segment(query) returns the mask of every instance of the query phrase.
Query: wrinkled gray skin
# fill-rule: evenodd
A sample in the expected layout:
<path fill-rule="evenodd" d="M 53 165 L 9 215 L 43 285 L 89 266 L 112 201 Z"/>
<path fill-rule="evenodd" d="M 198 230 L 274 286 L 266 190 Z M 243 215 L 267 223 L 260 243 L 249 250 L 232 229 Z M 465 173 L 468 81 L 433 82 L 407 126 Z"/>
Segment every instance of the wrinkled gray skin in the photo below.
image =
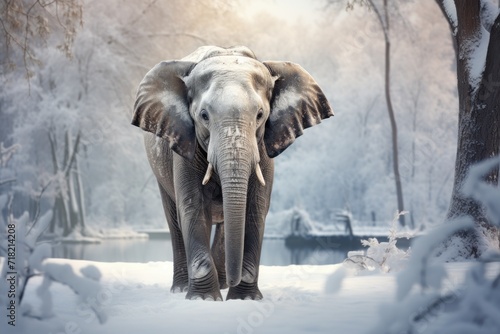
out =
<path fill-rule="evenodd" d="M 222 300 L 220 289 L 229 287 L 227 299 L 262 299 L 258 286 L 259 265 L 265 218 L 269 208 L 274 169 L 273 158 L 287 148 L 306 129 L 333 115 L 332 111 L 323 93 L 311 76 L 298 65 L 285 62 L 259 62 L 247 47 L 237 47 L 226 49 L 210 46 L 201 48 L 180 61 L 161 62 L 148 72 L 139 86 L 132 123 L 146 131 L 145 140 L 147 155 L 159 185 L 165 213 L 171 233 L 174 258 L 173 292 L 187 292 L 186 299 Z M 217 224 L 213 245 L 209 245 L 212 224 Z"/>

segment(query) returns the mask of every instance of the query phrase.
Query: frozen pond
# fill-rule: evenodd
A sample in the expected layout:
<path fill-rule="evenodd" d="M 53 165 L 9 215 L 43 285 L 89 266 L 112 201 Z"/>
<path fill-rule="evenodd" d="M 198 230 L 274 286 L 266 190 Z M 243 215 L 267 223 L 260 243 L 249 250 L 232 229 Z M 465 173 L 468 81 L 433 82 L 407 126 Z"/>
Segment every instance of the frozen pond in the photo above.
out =
<path fill-rule="evenodd" d="M 104 240 L 98 244 L 87 244 L 61 243 L 54 245 L 54 257 L 105 262 L 132 262 L 169 261 L 173 261 L 170 239 L 118 239 Z M 345 249 L 326 249 L 320 246 L 314 247 L 304 247 L 291 249 L 286 246 L 284 239 L 265 239 L 263 245 L 261 260 L 261 265 L 277 266 L 281 266 L 293 264 L 307 264 L 316 265 L 340 263 L 344 260 L 349 250 Z"/>

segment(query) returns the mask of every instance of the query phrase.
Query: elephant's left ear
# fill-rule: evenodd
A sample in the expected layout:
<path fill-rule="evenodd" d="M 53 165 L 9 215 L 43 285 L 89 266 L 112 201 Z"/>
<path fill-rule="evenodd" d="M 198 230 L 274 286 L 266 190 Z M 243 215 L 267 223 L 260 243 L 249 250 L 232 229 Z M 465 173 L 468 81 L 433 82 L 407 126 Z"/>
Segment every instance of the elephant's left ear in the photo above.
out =
<path fill-rule="evenodd" d="M 270 72 L 276 79 L 270 103 L 271 109 L 270 115 L 267 122 L 264 137 L 266 147 L 269 157 L 274 158 L 286 149 L 298 137 L 303 134 L 303 130 L 320 123 L 322 119 L 333 116 L 333 112 L 323 92 L 310 74 L 299 65 L 287 62 L 263 62 Z"/>
<path fill-rule="evenodd" d="M 167 140 L 171 149 L 178 154 L 190 160 L 194 157 L 196 142 L 194 123 L 189 113 L 189 106 L 187 94 L 187 88 L 183 80 L 190 72 L 195 65 L 193 62 L 179 61 L 160 62 L 147 73 L 139 86 L 135 103 L 132 124 Z"/>

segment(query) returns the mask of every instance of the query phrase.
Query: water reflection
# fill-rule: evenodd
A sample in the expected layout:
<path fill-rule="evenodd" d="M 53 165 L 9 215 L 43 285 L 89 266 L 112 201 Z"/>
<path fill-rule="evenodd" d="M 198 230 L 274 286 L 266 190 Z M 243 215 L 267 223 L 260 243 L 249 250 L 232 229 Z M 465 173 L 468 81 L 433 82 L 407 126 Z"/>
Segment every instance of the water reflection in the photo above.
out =
<path fill-rule="evenodd" d="M 262 247 L 261 264 L 266 265 L 276 265 L 305 264 L 314 265 L 333 264 L 342 262 L 346 258 L 348 250 L 336 249 L 329 249 L 318 246 L 316 247 L 306 247 L 290 248 L 285 245 L 285 241 L 281 239 L 265 239 Z"/>
<path fill-rule="evenodd" d="M 54 245 L 53 250 L 54 257 L 105 262 L 139 262 L 162 261 L 173 261 L 172 249 L 170 244 L 170 240 L 150 239 L 114 239 L 112 240 L 105 240 L 98 244 L 61 243 Z"/>
<path fill-rule="evenodd" d="M 118 240 L 105 240 L 99 244 L 83 244 L 61 243 L 54 245 L 53 250 L 54 257 L 105 262 L 139 262 L 162 261 L 173 261 L 171 245 L 169 239 L 120 239 Z M 286 246 L 284 240 L 280 239 L 265 239 L 262 248 L 261 264 L 270 266 L 275 265 L 280 266 L 294 264 L 307 264 L 316 265 L 340 263 L 345 259 L 348 250 L 336 249 L 326 249 L 322 247 L 296 248 L 291 249 Z"/>

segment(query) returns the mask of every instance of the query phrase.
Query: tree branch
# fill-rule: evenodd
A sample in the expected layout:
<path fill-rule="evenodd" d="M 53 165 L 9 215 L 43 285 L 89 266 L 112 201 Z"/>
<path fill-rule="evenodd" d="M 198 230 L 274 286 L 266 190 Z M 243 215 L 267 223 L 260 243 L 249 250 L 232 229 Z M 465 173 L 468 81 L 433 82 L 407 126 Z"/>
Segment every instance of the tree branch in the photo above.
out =
<path fill-rule="evenodd" d="M 142 16 L 146 13 L 146 11 L 150 9 L 158 0 L 153 0 L 148 4 L 147 4 L 145 8 L 142 11 L 140 15 L 139 15 L 128 24 L 131 26 L 133 25 L 139 21 Z"/>
<path fill-rule="evenodd" d="M 40 214 L 40 204 L 41 198 L 43 195 L 43 194 L 52 182 L 52 178 L 45 186 L 43 186 L 40 192 L 36 197 L 36 209 L 35 214 L 32 225 L 31 226 L 27 233 L 28 234 L 30 233 L 33 228 L 36 224 L 39 218 Z"/>
<path fill-rule="evenodd" d="M 51 152 L 53 161 L 54 169 L 54 174 L 56 174 L 59 170 L 59 168 L 57 159 L 56 148 L 55 138 L 53 138 L 53 136 L 52 132 L 48 132 L 48 135 L 51 148 Z"/>
<path fill-rule="evenodd" d="M 199 36 L 191 33 L 150 33 L 152 34 L 147 34 L 144 36 L 149 37 L 174 37 L 183 36 L 192 38 L 200 41 L 204 43 L 207 43 L 207 40 L 202 37 Z"/>
<path fill-rule="evenodd" d="M 17 179 L 15 178 L 12 178 L 8 179 L 0 180 L 0 186 L 1 186 L 8 183 L 16 182 Z"/>
<path fill-rule="evenodd" d="M 69 174 L 70 169 L 75 159 L 75 156 L 77 152 L 81 136 L 81 132 L 78 132 L 75 142 L 73 146 L 72 153 L 71 151 L 70 157 L 64 169 L 64 175 L 67 177 Z"/>
<path fill-rule="evenodd" d="M 448 1 L 446 0 L 436 0 L 436 2 L 440 9 L 443 15 L 448 23 L 450 27 L 450 29 L 453 35 L 455 35 L 457 30 L 456 13 L 456 8 L 454 15 L 446 9 L 450 9 L 445 5 L 445 1 Z M 451 2 L 451 0 L 447 0 L 449 1 L 447 2 Z"/>
<path fill-rule="evenodd" d="M 389 41 L 388 26 L 389 25 L 385 22 L 384 21 L 380 12 L 374 3 L 373 0 L 368 0 L 368 1 L 370 5 L 373 9 L 374 10 L 381 25 L 386 41 Z M 386 18 L 387 20 L 387 15 Z"/>

